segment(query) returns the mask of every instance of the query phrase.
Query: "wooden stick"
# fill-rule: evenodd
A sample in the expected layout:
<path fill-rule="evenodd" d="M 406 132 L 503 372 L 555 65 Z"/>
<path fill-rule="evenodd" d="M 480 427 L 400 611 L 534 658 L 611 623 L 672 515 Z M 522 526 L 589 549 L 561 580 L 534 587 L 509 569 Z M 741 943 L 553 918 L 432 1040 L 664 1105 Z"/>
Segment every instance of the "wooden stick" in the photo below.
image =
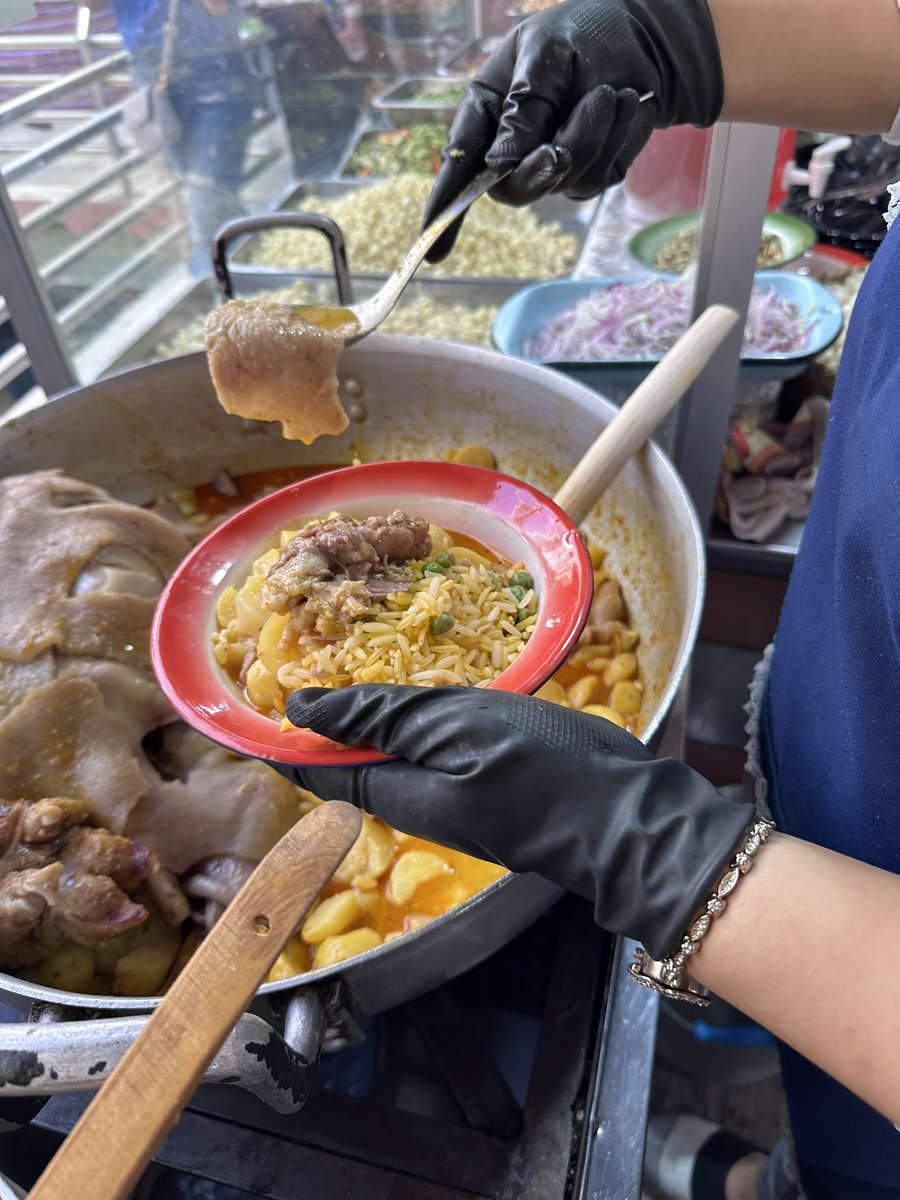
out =
<path fill-rule="evenodd" d="M 686 392 L 734 326 L 739 316 L 733 309 L 720 305 L 713 305 L 705 310 L 679 339 L 629 398 L 587 451 L 553 499 L 577 524 L 581 524 L 602 494 L 632 455 L 645 443 L 661 420 Z"/>
<path fill-rule="evenodd" d="M 32 1200 L 121 1200 L 137 1182 L 142 1170 L 175 1122 L 207 1067 L 280 953 L 357 837 L 361 827 L 361 814 L 349 804 L 334 802 L 322 804 L 294 825 L 264 858 L 203 941 L 30 1192 Z"/>

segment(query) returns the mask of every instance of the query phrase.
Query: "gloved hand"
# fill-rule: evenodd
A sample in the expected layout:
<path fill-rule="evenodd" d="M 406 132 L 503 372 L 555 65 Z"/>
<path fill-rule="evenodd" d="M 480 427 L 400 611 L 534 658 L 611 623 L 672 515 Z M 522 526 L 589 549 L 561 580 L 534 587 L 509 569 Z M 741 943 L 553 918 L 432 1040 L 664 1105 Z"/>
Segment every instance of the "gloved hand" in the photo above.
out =
<path fill-rule="evenodd" d="M 655 959 L 672 953 L 756 816 L 752 806 L 726 800 L 711 784 L 676 759 L 655 760 L 637 739 L 608 721 L 533 698 L 492 690 L 366 685 L 335 690 L 304 688 L 288 697 L 286 713 L 291 722 L 346 744 L 376 748 L 400 760 L 354 768 L 301 768 L 272 764 L 289 778 L 323 798 L 347 800 L 398 829 L 522 872 L 535 872 L 593 901 L 598 925 L 639 940 Z"/>
<path fill-rule="evenodd" d="M 653 130 L 678 124 L 713 125 L 723 103 L 723 75 L 716 34 L 706 0 L 566 0 L 526 19 L 509 33 L 475 75 L 452 123 L 442 166 L 426 208 L 425 224 L 441 212 L 483 167 L 518 166 L 491 192 L 498 200 L 521 206 L 554 189 L 578 199 L 594 196 L 621 179 Z M 438 263 L 452 250 L 460 221 L 438 240 L 427 259 Z"/>

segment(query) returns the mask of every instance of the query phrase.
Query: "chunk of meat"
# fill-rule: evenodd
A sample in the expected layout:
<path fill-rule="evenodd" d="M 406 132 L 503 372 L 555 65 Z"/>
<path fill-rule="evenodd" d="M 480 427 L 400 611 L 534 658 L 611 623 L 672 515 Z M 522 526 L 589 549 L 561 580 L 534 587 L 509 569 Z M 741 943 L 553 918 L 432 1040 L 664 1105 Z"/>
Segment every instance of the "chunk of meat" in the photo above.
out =
<path fill-rule="evenodd" d="M 297 535 L 283 547 L 278 559 L 270 569 L 262 589 L 262 603 L 265 608 L 278 612 L 288 611 L 304 594 L 312 582 L 330 580 L 333 574 L 331 566 L 323 553 L 314 542 Z"/>
<path fill-rule="evenodd" d="M 425 558 L 431 553 L 432 543 L 428 524 L 422 517 L 410 517 L 398 509 L 384 517 L 374 516 L 366 519 L 362 524 L 362 532 L 380 559 L 402 561 Z"/>
<path fill-rule="evenodd" d="M 84 822 L 88 818 L 89 808 L 85 802 L 68 797 L 48 797 L 24 806 L 20 828 L 23 841 L 34 843 L 43 843 L 58 837 L 67 830 Z M 5 811 L 11 813 L 15 806 L 8 806 Z"/>
<path fill-rule="evenodd" d="M 281 422 L 284 437 L 309 444 L 323 434 L 339 434 L 350 424 L 339 399 L 336 365 L 345 342 L 341 332 L 316 328 L 289 306 L 268 302 L 232 301 L 215 309 L 206 320 L 205 341 L 210 372 L 219 402 L 226 411 L 249 419 Z"/>
<path fill-rule="evenodd" d="M 367 581 L 345 579 L 340 581 L 314 582 L 308 588 L 303 603 L 293 614 L 291 626 L 292 631 L 303 632 L 314 628 L 325 637 L 339 637 L 354 622 L 363 618 L 372 609 L 373 599 Z M 397 583 L 398 588 L 404 585 Z"/>
<path fill-rule="evenodd" d="M 609 621 L 623 621 L 626 617 L 626 608 L 620 585 L 616 579 L 605 579 L 596 590 L 589 617 L 589 625 L 600 626 Z"/>
<path fill-rule="evenodd" d="M 258 862 L 299 817 L 300 793 L 288 781 L 260 762 L 241 759 L 207 742 L 207 751 L 196 760 L 185 779 L 157 779 L 131 812 L 125 834 L 155 850 L 162 864 L 180 875 L 197 862 L 210 856 L 238 855 Z"/>
<path fill-rule="evenodd" d="M 327 559 L 333 572 L 342 572 L 347 578 L 355 580 L 364 578 L 377 567 L 377 553 L 364 535 L 362 527 L 351 519 L 344 516 L 338 516 L 322 522 L 314 522 L 304 528 L 298 536 L 313 542 Z"/>
<path fill-rule="evenodd" d="M 191 545 L 171 524 L 152 512 L 113 500 L 107 493 L 56 471 L 44 471 L 0 480 L 0 576 L 17 584 L 0 590 L 0 658 L 28 664 L 52 647 L 60 654 L 90 654 L 102 657 L 124 653 L 123 619 L 115 610 L 120 606 L 132 613 L 140 600 L 141 624 L 130 644 L 137 645 L 154 603 L 144 592 L 140 597 L 124 589 L 122 576 L 103 575 L 105 584 L 115 583 L 123 590 L 93 591 L 89 595 L 103 600 L 104 612 L 94 634 L 87 633 L 85 572 L 117 562 L 128 562 L 127 569 L 145 577 L 147 591 L 154 580 L 167 578 Z"/>
<path fill-rule="evenodd" d="M 20 801 L 0 806 L 0 828 L 4 846 L 0 860 L 0 960 L 6 966 L 29 965 L 73 941 L 82 945 L 100 945 L 146 918 L 146 909 L 131 899 L 129 894 L 158 870 L 158 857 L 146 847 L 108 831 L 79 824 L 86 812 L 86 806 L 63 796 L 30 803 Z"/>
<path fill-rule="evenodd" d="M 65 873 L 74 876 L 84 873 L 97 876 L 108 876 L 123 890 L 129 893 L 133 892 L 141 882 L 151 876 L 158 867 L 158 859 L 155 853 L 147 847 L 124 836 L 112 834 L 101 828 L 81 827 L 69 835 L 60 854 Z"/>
<path fill-rule="evenodd" d="M 397 510 L 385 517 L 371 517 L 360 523 L 342 514 L 308 524 L 284 545 L 277 561 L 270 568 L 262 590 L 262 606 L 279 613 L 292 613 L 291 630 L 298 633 L 314 629 L 326 637 L 335 637 L 386 596 L 407 586 L 410 581 L 399 568 L 412 559 L 428 556 L 432 547 L 428 523 Z"/>
<path fill-rule="evenodd" d="M 616 631 L 621 629 L 621 623 L 627 620 L 627 610 L 620 585 L 617 580 L 609 578 L 603 581 L 596 590 L 587 625 L 582 635 L 581 641 L 586 644 L 601 644 L 608 643 Z"/>
<path fill-rule="evenodd" d="M 125 719 L 125 713 L 109 709 L 98 686 L 92 680 L 68 671 L 33 691 L 28 698 L 0 722 L 0 794 L 34 801 L 62 793 L 89 805 L 93 822 L 114 832 L 123 832 L 128 814 L 157 778 L 141 749 L 141 740 L 148 730 Z"/>
<path fill-rule="evenodd" d="M 190 916 L 190 904 L 175 873 L 162 868 L 148 878 L 147 886 L 156 909 L 166 924 L 175 927 L 182 925 Z"/>
<path fill-rule="evenodd" d="M 56 863 L 41 868 L 18 871 L 0 878 L 0 961 L 7 967 L 21 966 L 38 961 L 45 953 L 32 937 L 52 899 L 57 895 L 62 866 Z"/>
<path fill-rule="evenodd" d="M 258 861 L 298 816 L 298 792 L 268 768 L 230 756 L 178 722 L 150 671 L 146 636 L 159 587 L 190 548 L 190 539 L 161 515 L 115 500 L 102 490 L 54 470 L 0 480 L 0 571 L 8 586 L 0 591 L 0 968 L 27 967 L 72 944 L 99 947 L 148 917 L 137 898 L 147 891 L 170 925 L 179 926 L 190 911 L 175 874 L 210 854 L 245 856 Z"/>
<path fill-rule="evenodd" d="M 41 939 L 47 948 L 60 947 L 71 942 L 85 946 L 101 945 L 129 929 L 143 923 L 147 917 L 147 910 L 124 893 L 109 876 L 81 873 L 63 877 L 55 898 L 49 905 L 42 922 Z"/>

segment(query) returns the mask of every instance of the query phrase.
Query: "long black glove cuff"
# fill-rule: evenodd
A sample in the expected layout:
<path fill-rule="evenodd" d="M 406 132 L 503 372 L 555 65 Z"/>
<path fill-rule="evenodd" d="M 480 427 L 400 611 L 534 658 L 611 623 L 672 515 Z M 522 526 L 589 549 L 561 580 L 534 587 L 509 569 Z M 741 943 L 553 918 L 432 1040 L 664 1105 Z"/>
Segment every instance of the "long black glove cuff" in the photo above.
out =
<path fill-rule="evenodd" d="M 568 882 L 569 887 L 592 900 L 599 925 L 638 939 L 653 958 L 661 959 L 673 953 L 756 818 L 754 806 L 728 800 L 682 762 L 671 758 L 642 762 L 605 763 L 596 806 L 606 808 L 602 821 L 586 820 L 582 826 L 583 850 L 580 856 L 578 878 Z M 589 869 L 592 863 L 602 864 L 602 869 Z"/>
<path fill-rule="evenodd" d="M 661 81 L 657 127 L 665 128 L 679 123 L 708 128 L 719 118 L 724 100 L 724 80 L 720 53 L 713 20 L 706 0 L 623 0 L 644 34 L 647 51 L 655 60 Z"/>
<path fill-rule="evenodd" d="M 533 871 L 592 900 L 599 925 L 639 940 L 658 959 L 673 952 L 755 818 L 754 806 L 727 801 L 709 782 L 676 759 L 655 760 L 637 739 L 610 722 L 532 698 L 496 691 L 368 685 L 334 690 L 305 689 L 290 696 L 285 709 L 291 722 L 352 745 L 375 746 L 398 761 L 357 768 L 280 768 L 289 778 L 324 798 L 347 800 L 406 832 L 502 864 L 517 872 Z"/>

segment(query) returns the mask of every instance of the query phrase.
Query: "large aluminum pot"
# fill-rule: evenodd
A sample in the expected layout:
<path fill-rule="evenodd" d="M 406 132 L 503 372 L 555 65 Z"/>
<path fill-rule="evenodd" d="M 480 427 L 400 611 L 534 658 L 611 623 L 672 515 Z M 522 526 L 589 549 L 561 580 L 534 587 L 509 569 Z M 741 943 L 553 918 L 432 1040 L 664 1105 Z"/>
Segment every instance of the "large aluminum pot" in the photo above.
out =
<path fill-rule="evenodd" d="M 234 474 L 301 462 L 331 464 L 396 457 L 443 458 L 448 448 L 474 442 L 492 447 L 502 469 L 553 492 L 615 410 L 597 394 L 559 374 L 485 351 L 413 338 L 373 337 L 347 351 L 341 362 L 343 394 L 353 420 L 341 438 L 323 437 L 309 448 L 281 439 L 279 426 L 247 422 L 224 413 L 215 400 L 203 355 L 195 354 L 136 368 L 72 392 L 0 428 L 0 475 L 58 466 L 129 501 L 145 502 L 161 489 L 201 484 L 223 466 Z M 336 966 L 262 987 L 256 1008 L 268 1022 L 279 1007 L 286 1043 L 257 1016 L 248 1013 L 211 1069 L 211 1077 L 235 1079 L 263 1094 L 276 1081 L 275 1105 L 288 1110 L 302 1100 L 303 1083 L 285 1081 L 297 1063 L 315 1059 L 323 1030 L 339 1037 L 348 1011 L 376 1012 L 419 994 L 477 963 L 531 923 L 558 895 L 556 888 L 533 876 L 507 876 L 413 934 Z M 638 633 L 646 700 L 643 738 L 652 743 L 675 695 L 696 637 L 705 579 L 701 531 L 684 488 L 662 451 L 651 445 L 628 465 L 585 524 L 590 536 L 607 549 L 610 568 L 621 583 Z M 96 1087 L 124 1050 L 142 1019 L 135 1016 L 54 1026 L 53 1020 L 0 1029 L 0 1048 L 32 1053 L 26 1073 L 6 1080 L 5 1095 Z M 20 1004 L 40 1000 L 51 1006 L 44 1018 L 86 1009 L 105 1015 L 147 1012 L 154 1000 L 63 993 L 0 974 L 0 991 Z M 258 1052 L 268 1038 L 271 1051 Z"/>

